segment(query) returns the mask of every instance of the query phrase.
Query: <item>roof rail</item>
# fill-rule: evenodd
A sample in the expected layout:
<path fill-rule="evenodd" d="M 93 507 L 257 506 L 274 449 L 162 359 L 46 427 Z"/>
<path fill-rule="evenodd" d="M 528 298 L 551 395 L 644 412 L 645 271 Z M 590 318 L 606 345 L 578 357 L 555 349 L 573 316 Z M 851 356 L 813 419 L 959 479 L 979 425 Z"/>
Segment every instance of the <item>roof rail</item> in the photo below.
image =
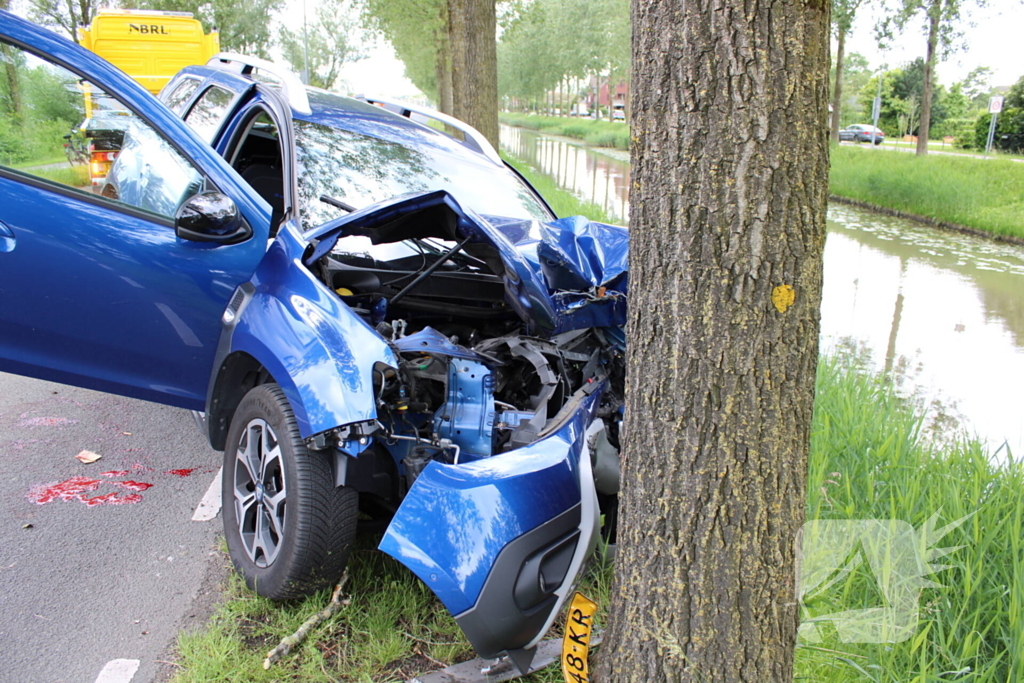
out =
<path fill-rule="evenodd" d="M 431 120 L 437 121 L 463 133 L 464 139 L 459 141 L 467 147 L 499 165 L 504 165 L 499 155 L 483 134 L 468 124 L 451 116 L 429 108 L 404 102 L 387 100 L 380 98 L 357 94 L 356 99 L 380 106 L 392 112 L 421 123 Z"/>
<path fill-rule="evenodd" d="M 305 86 L 292 70 L 264 59 L 227 52 L 221 52 L 208 60 L 207 65 L 233 71 L 243 75 L 252 75 L 254 71 L 271 77 L 279 82 L 286 99 L 291 107 L 299 113 L 310 114 L 311 110 L 308 99 Z"/>

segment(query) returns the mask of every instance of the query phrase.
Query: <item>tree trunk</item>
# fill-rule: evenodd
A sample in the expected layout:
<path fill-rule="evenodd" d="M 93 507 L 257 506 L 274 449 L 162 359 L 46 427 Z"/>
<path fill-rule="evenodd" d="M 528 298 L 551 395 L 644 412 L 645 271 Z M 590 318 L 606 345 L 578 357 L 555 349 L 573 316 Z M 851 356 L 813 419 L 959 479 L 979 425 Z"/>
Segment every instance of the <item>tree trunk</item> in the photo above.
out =
<path fill-rule="evenodd" d="M 795 595 L 794 542 L 804 516 L 806 467 L 817 358 L 828 164 L 829 3 L 825 1 L 633 0 L 632 200 L 626 410 L 618 555 L 608 628 L 594 679 L 604 682 L 779 682 L 791 680 L 799 611 Z"/>
<path fill-rule="evenodd" d="M 934 70 L 939 24 L 942 6 L 940 0 L 933 0 L 929 7 L 928 13 L 929 19 L 929 28 L 927 50 L 924 73 L 924 80 L 916 154 L 919 156 L 928 154 L 928 141 L 930 133 L 930 121 L 933 92 Z"/>
<path fill-rule="evenodd" d="M 16 51 L 9 46 L 3 44 L 0 48 L 4 57 L 4 74 L 7 86 L 8 100 L 8 113 L 19 120 L 22 113 L 21 90 L 16 65 L 14 60 Z M 0 0 L 0 9 L 9 11 L 10 0 Z"/>
<path fill-rule="evenodd" d="M 453 115 L 453 98 L 451 56 L 446 27 L 443 35 L 438 36 L 435 58 L 435 70 L 437 82 L 438 108 L 442 113 Z"/>
<path fill-rule="evenodd" d="M 842 87 L 844 67 L 846 30 L 840 27 L 837 37 L 836 64 L 835 79 L 832 102 L 832 110 L 830 130 L 830 135 L 832 142 L 838 144 L 839 140 L 839 133 L 841 118 Z"/>
<path fill-rule="evenodd" d="M 495 0 L 448 0 L 450 46 L 452 59 L 453 116 L 477 128 L 497 149 L 498 145 L 498 108 Z"/>

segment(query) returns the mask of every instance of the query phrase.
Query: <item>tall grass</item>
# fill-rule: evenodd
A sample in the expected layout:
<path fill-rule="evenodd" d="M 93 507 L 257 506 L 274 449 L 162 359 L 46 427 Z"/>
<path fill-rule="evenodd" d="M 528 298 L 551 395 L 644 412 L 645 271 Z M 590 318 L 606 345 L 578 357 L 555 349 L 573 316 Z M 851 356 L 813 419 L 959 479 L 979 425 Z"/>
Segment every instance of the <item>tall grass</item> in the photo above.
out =
<path fill-rule="evenodd" d="M 818 645 L 797 648 L 798 680 L 833 682 L 845 681 L 908 682 L 966 681 L 991 683 L 1024 680 L 1024 467 L 1019 462 L 994 462 L 978 443 L 964 440 L 938 449 L 923 436 L 921 412 L 896 394 L 889 383 L 838 359 L 826 359 L 820 364 L 808 480 L 808 519 L 899 519 L 919 528 L 937 511 L 938 527 L 973 514 L 962 526 L 948 534 L 938 546 L 962 548 L 934 562 L 950 566 L 931 577 L 944 587 L 923 589 L 920 600 L 920 622 L 913 638 L 897 644 L 848 644 L 834 638 Z M 823 613 L 882 605 L 872 575 L 853 572 L 828 592 Z"/>
<path fill-rule="evenodd" d="M 912 639 L 896 644 L 849 644 L 827 635 L 823 643 L 797 646 L 797 680 L 825 683 L 937 683 L 943 681 L 988 683 L 1024 681 L 1024 465 L 993 462 L 977 443 L 966 442 L 939 450 L 925 439 L 920 410 L 896 394 L 890 384 L 843 359 L 824 358 L 819 366 L 808 481 L 808 519 L 899 519 L 918 528 L 938 511 L 938 527 L 973 513 L 965 523 L 942 539 L 941 547 L 964 546 L 935 562 L 951 566 L 930 577 L 943 587 L 925 589 L 920 596 L 920 621 Z M 350 562 L 352 603 L 333 619 L 316 630 L 308 642 L 268 672 L 260 666 L 267 651 L 327 602 L 327 594 L 283 606 L 255 597 L 234 577 L 229 585 L 227 600 L 204 630 L 179 637 L 177 683 L 215 681 L 397 681 L 473 656 L 456 624 L 422 583 L 396 562 L 372 549 L 373 539 L 364 539 Z M 880 597 L 869 572 L 853 572 L 820 598 L 813 614 L 880 606 Z M 608 563 L 594 563 L 583 584 L 583 592 L 606 608 L 612 572 Z M 562 680 L 556 666 L 524 679 L 534 683 L 553 683 Z"/>
<path fill-rule="evenodd" d="M 832 147 L 830 190 L 833 194 L 913 214 L 1000 234 L 1024 238 L 1024 164 L 1002 159 L 981 159 L 935 155 L 920 157 L 909 154 L 897 154 L 846 146 Z"/>
<path fill-rule="evenodd" d="M 587 118 L 569 118 L 506 113 L 500 115 L 501 123 L 555 135 L 559 135 L 581 139 L 589 145 L 597 147 L 612 147 L 625 150 L 630 149 L 630 137 L 628 125 L 622 122 L 615 122 L 604 120 L 594 120 Z"/>

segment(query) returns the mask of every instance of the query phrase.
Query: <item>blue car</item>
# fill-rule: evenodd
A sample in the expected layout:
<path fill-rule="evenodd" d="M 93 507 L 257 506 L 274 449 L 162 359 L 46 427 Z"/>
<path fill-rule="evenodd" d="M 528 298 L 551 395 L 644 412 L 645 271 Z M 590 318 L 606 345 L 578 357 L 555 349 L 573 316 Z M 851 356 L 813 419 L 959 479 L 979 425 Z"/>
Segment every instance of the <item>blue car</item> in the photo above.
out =
<path fill-rule="evenodd" d="M 614 536 L 622 410 L 627 237 L 625 229 L 576 218 L 557 219 L 544 201 L 472 128 L 439 113 L 402 104 L 352 99 L 303 86 L 292 74 L 260 60 L 226 54 L 176 75 L 157 100 L 113 66 L 55 34 L 0 11 L 0 56 L 26 93 L 19 116 L 5 115 L 5 138 L 15 145 L 0 158 L 0 370 L 192 409 L 213 447 L 224 452 L 223 515 L 230 558 L 251 588 L 270 599 L 298 598 L 338 580 L 358 529 L 383 533 L 379 548 L 407 566 L 437 594 L 482 656 L 507 654 L 523 668 L 562 607 L 601 533 Z M 59 154 L 64 128 L 46 121 L 47 112 L 85 106 L 129 112 L 120 152 L 101 187 L 91 188 L 87 174 L 58 173 L 42 161 L 50 128 Z"/>

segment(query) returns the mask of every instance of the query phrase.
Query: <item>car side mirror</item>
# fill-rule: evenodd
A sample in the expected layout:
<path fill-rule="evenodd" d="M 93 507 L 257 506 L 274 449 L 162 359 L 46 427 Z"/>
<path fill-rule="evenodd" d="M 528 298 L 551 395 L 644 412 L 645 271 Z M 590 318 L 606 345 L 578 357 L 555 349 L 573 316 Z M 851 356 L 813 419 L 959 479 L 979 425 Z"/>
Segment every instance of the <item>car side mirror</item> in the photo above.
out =
<path fill-rule="evenodd" d="M 190 197 L 178 210 L 175 216 L 175 234 L 182 239 L 200 242 L 212 242 L 222 244 L 233 244 L 241 242 L 252 236 L 253 231 L 240 214 L 234 202 L 228 196 L 216 191 L 207 191 Z"/>

